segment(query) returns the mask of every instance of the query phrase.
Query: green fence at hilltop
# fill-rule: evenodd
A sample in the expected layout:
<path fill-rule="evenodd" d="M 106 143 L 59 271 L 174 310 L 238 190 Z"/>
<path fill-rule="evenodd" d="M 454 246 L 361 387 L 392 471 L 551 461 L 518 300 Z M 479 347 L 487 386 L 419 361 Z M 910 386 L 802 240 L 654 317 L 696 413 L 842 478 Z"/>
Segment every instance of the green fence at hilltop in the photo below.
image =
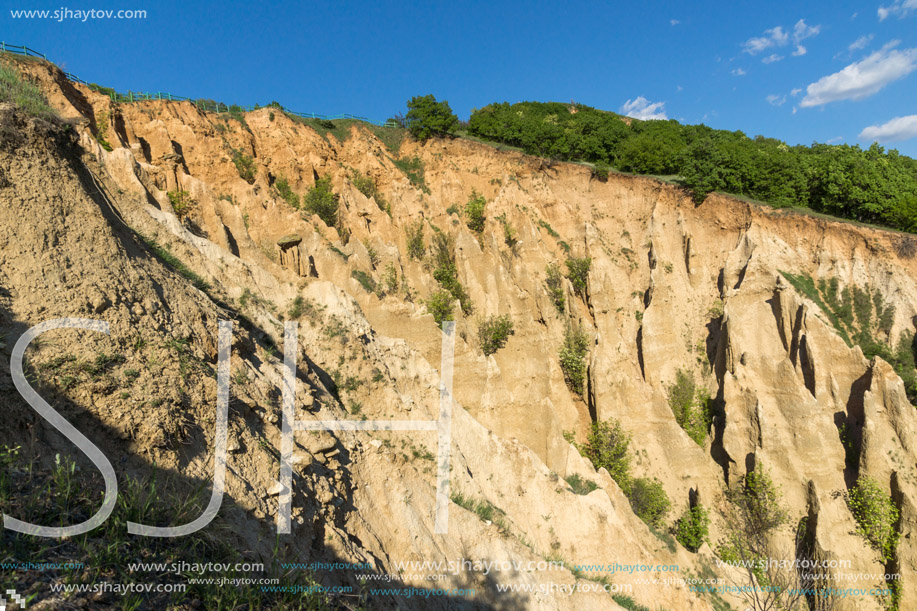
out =
<path fill-rule="evenodd" d="M 128 103 L 155 100 L 180 101 L 190 102 L 203 111 L 218 112 L 243 112 L 255 110 L 263 107 L 258 105 L 250 106 L 232 105 L 205 99 L 193 99 L 164 92 L 135 92 L 119 93 L 112 89 L 88 82 L 69 72 L 64 72 L 65 76 L 71 81 L 82 84 L 98 92 L 109 96 L 113 102 Z M 287 114 L 302 118 L 324 120 L 354 120 L 382 127 L 398 127 L 397 123 L 392 120 L 381 122 L 364 117 L 350 114 L 330 115 L 324 115 L 316 113 L 305 113 L 291 110 L 275 103 L 264 107 L 275 107 Z M 24 45 L 13 45 L 0 40 L 0 52 L 7 52 L 20 55 L 39 58 L 47 61 L 46 55 Z"/>

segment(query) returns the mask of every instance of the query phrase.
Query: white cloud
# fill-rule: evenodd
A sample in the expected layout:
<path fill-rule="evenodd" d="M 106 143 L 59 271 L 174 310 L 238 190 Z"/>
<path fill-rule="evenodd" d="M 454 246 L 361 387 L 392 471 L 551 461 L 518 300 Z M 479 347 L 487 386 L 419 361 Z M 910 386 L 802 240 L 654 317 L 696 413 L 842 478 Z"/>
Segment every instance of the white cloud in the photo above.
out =
<path fill-rule="evenodd" d="M 786 96 L 779 96 L 775 94 L 771 94 L 766 97 L 766 101 L 773 106 L 779 106 L 783 105 L 786 101 Z"/>
<path fill-rule="evenodd" d="M 744 69 L 740 68 L 737 68 L 733 70 L 732 69 L 731 74 L 734 76 L 743 76 L 747 74 L 747 73 Z"/>
<path fill-rule="evenodd" d="M 764 36 L 751 38 L 743 44 L 744 52 L 754 55 L 772 47 L 781 46 L 787 43 L 789 39 L 788 33 L 784 32 L 782 27 L 778 26 L 765 31 Z"/>
<path fill-rule="evenodd" d="M 793 41 L 798 45 L 801 41 L 814 36 L 820 33 L 821 25 L 811 26 L 807 25 L 803 19 L 801 19 L 794 25 L 793 36 Z"/>
<path fill-rule="evenodd" d="M 837 136 L 826 141 L 826 144 L 832 144 L 843 141 L 843 136 Z"/>
<path fill-rule="evenodd" d="M 848 50 L 851 54 L 855 51 L 865 49 L 874 38 L 874 34 L 870 34 L 861 36 L 855 41 L 848 46 Z"/>
<path fill-rule="evenodd" d="M 895 0 L 890 6 L 880 6 L 877 12 L 879 20 L 882 21 L 891 15 L 896 15 L 900 18 L 904 18 L 912 11 L 917 9 L 917 0 Z"/>
<path fill-rule="evenodd" d="M 677 85 L 676 90 L 678 92 L 679 92 L 683 91 L 683 87 L 681 85 Z"/>
<path fill-rule="evenodd" d="M 794 97 L 795 97 L 800 93 L 802 92 L 802 89 L 798 88 L 795 88 L 791 90 L 790 95 Z"/>
<path fill-rule="evenodd" d="M 863 140 L 887 142 L 906 140 L 917 137 L 917 114 L 903 117 L 896 117 L 881 125 L 870 126 L 866 128 L 859 134 L 859 138 Z"/>
<path fill-rule="evenodd" d="M 680 21 L 675 19 L 671 19 L 670 21 L 670 25 L 673 26 L 675 26 L 681 23 Z"/>
<path fill-rule="evenodd" d="M 875 94 L 888 84 L 905 76 L 917 68 L 917 48 L 908 49 L 901 51 L 891 49 L 899 42 L 894 41 L 860 61 L 852 63 L 840 71 L 822 78 L 807 87 L 805 98 L 801 102 L 802 107 L 820 106 L 831 102 L 843 100 L 860 100 Z"/>
<path fill-rule="evenodd" d="M 657 102 L 653 103 L 642 96 L 640 96 L 633 100 L 629 100 L 620 108 L 619 112 L 629 117 L 641 120 L 666 120 L 667 116 L 664 109 L 664 102 Z"/>
<path fill-rule="evenodd" d="M 758 54 L 766 50 L 787 45 L 791 39 L 795 47 L 792 56 L 801 56 L 806 54 L 807 50 L 801 43 L 805 39 L 813 37 L 820 33 L 821 25 L 810 26 L 801 18 L 792 28 L 792 35 L 779 26 L 766 30 L 763 36 L 752 38 L 743 43 L 743 51 L 752 55 Z M 784 58 L 773 53 L 764 59 L 764 63 L 771 63 Z M 906 0 L 916 2 L 917 0 Z"/>

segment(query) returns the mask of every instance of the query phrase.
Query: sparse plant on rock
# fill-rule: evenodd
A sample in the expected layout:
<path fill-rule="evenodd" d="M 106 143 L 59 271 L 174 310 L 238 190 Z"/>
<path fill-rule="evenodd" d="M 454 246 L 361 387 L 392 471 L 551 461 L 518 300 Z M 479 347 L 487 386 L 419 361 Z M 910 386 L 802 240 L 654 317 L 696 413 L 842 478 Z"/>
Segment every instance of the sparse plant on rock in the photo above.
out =
<path fill-rule="evenodd" d="M 489 317 L 482 322 L 478 331 L 478 335 L 482 350 L 486 356 L 490 355 L 494 353 L 505 345 L 510 335 L 514 334 L 512 319 L 507 315 Z"/>
<path fill-rule="evenodd" d="M 588 351 L 589 339 L 582 327 L 573 325 L 568 323 L 565 332 L 564 342 L 559 354 L 560 365 L 567 385 L 576 394 L 583 395 L 585 390 L 586 368 L 585 358 Z"/>
<path fill-rule="evenodd" d="M 898 534 L 896 527 L 900 514 L 893 500 L 883 489 L 877 480 L 865 475 L 860 475 L 855 485 L 846 496 L 847 503 L 858 525 L 858 531 L 883 558 L 886 563 L 894 557 L 898 539 Z"/>
<path fill-rule="evenodd" d="M 585 299 L 588 287 L 588 276 L 591 266 L 591 258 L 588 257 L 584 258 L 567 258 L 566 265 L 568 270 L 567 277 L 571 282 L 575 293 Z"/>

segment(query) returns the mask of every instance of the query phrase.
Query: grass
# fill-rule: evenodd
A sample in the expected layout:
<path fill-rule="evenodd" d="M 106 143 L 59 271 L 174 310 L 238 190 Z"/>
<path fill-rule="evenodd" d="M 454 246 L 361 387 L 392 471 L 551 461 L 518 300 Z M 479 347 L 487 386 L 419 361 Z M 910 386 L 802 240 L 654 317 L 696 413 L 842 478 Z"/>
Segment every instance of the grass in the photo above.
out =
<path fill-rule="evenodd" d="M 422 160 L 417 156 L 410 158 L 404 158 L 392 159 L 393 164 L 404 173 L 414 187 L 427 194 L 431 193 L 425 182 L 425 168 Z"/>
<path fill-rule="evenodd" d="M 586 479 L 577 474 L 573 474 L 564 479 L 570 486 L 573 492 L 578 495 L 586 495 L 599 488 L 595 482 Z"/>
<path fill-rule="evenodd" d="M 96 529 L 83 535 L 61 539 L 47 539 L 6 530 L 0 531 L 0 562 L 28 561 L 33 563 L 72 564 L 74 568 L 51 569 L 42 573 L 41 580 L 26 571 L 6 571 L 0 574 L 0 590 L 15 589 L 26 598 L 29 607 L 37 603 L 50 602 L 47 581 L 71 584 L 112 583 L 143 584 L 150 578 L 147 574 L 130 572 L 126 559 L 152 563 L 188 563 L 215 562 L 233 564 L 252 561 L 244 557 L 226 525 L 221 525 L 219 518 L 204 530 L 180 538 L 152 538 L 127 535 L 126 521 L 155 525 L 187 524 L 201 514 L 209 498 L 208 484 L 204 482 L 191 486 L 163 484 L 154 477 L 136 478 L 121 474 L 118 500 L 111 517 Z M 18 447 L 0 446 L 0 496 L 6 513 L 31 523 L 58 526 L 82 522 L 98 510 L 100 503 L 101 478 L 91 469 L 85 472 L 65 457 L 58 455 L 52 465 L 44 466 L 35 459 L 24 457 Z M 106 592 L 93 599 L 93 605 L 127 609 L 150 608 L 182 608 L 193 600 L 202 609 L 331 609 L 330 601 L 315 593 L 264 593 L 259 585 L 222 586 L 217 584 L 193 584 L 186 581 L 195 574 L 166 572 L 156 576 L 156 582 L 173 584 L 187 583 L 187 590 L 181 593 L 130 593 L 123 597 Z M 277 578 L 284 585 L 313 585 L 315 581 L 308 572 L 282 569 L 280 563 L 294 561 L 277 547 L 262 576 Z M 247 573 L 231 570 L 218 577 L 250 577 Z"/>
<path fill-rule="evenodd" d="M 0 102 L 10 102 L 31 116 L 47 119 L 57 118 L 57 114 L 48 104 L 38 88 L 33 84 L 23 79 L 14 67 L 6 63 L 0 63 Z"/>
<path fill-rule="evenodd" d="M 477 500 L 467 496 L 460 492 L 456 491 L 450 495 L 450 499 L 456 504 L 463 508 L 476 514 L 482 521 L 492 523 L 498 527 L 501 531 L 508 531 L 509 529 L 504 519 L 506 513 L 486 500 Z"/>
<path fill-rule="evenodd" d="M 194 272 L 168 250 L 167 246 L 161 245 L 152 238 L 146 236 L 136 231 L 137 235 L 152 252 L 158 258 L 191 282 L 194 287 L 202 291 L 208 291 L 211 287 L 209 283 L 202 277 Z"/>
<path fill-rule="evenodd" d="M 350 275 L 361 284 L 361 286 L 369 293 L 374 293 L 376 288 L 376 283 L 370 275 L 361 270 L 353 270 Z"/>

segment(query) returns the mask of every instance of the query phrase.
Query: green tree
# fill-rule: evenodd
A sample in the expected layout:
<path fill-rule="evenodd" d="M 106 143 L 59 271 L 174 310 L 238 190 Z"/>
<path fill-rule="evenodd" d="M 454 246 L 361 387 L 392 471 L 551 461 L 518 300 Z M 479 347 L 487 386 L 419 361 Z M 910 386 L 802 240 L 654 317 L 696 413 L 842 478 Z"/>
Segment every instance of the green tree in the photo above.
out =
<path fill-rule="evenodd" d="M 458 126 L 458 119 L 451 109 L 447 101 L 438 102 L 434 96 L 430 94 L 425 96 L 415 96 L 407 103 L 408 111 L 405 117 L 406 124 L 411 134 L 421 142 L 435 136 L 444 136 L 454 133 Z"/>

